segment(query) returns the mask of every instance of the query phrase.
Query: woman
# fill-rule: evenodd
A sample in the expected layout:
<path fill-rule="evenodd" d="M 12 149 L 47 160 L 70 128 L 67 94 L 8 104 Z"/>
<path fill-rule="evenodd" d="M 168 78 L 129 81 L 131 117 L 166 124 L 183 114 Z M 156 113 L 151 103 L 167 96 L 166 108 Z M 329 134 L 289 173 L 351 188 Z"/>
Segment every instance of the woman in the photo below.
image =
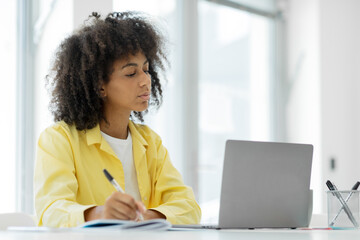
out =
<path fill-rule="evenodd" d="M 69 37 L 60 45 L 51 76 L 52 96 L 51 107 L 56 123 L 44 131 L 39 138 L 34 180 L 35 192 L 35 206 L 39 225 L 58 227 L 72 227 L 94 219 L 108 219 L 139 220 L 140 214 L 145 219 L 164 218 L 174 224 L 193 224 L 199 222 L 201 214 L 200 208 L 196 202 L 191 188 L 185 186 L 178 171 L 173 167 L 166 149 L 162 144 L 160 137 L 147 126 L 132 122 L 136 118 L 142 122 L 149 105 L 160 106 L 162 98 L 162 90 L 158 74 L 163 69 L 166 58 L 161 33 L 146 19 L 135 12 L 110 13 L 105 19 L 101 19 L 99 14 L 93 13 L 86 25 Z M 103 168 L 108 170 L 126 193 L 117 192 L 103 174 Z"/>

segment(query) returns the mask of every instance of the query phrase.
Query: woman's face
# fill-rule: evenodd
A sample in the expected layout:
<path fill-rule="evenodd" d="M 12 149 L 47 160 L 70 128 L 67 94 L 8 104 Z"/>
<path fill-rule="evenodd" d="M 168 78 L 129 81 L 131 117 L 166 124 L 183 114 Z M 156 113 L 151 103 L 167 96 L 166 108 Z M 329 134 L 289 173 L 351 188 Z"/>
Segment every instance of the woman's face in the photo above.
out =
<path fill-rule="evenodd" d="M 104 102 L 106 111 L 129 114 L 133 111 L 145 111 L 148 107 L 148 102 L 150 98 L 151 86 L 151 79 L 149 73 L 149 63 L 145 56 L 141 52 L 134 55 L 130 55 L 127 59 L 116 60 L 113 64 L 109 78 L 109 82 L 103 85 L 102 86 L 101 93 L 105 98 Z"/>

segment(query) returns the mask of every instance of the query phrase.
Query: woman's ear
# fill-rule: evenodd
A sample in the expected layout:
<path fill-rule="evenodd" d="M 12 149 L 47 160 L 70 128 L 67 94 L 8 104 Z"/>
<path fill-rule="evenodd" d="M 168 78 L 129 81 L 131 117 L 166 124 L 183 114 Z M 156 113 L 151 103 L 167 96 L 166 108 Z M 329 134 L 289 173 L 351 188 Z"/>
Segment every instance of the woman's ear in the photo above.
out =
<path fill-rule="evenodd" d="M 100 93 L 101 97 L 105 98 L 106 97 L 106 93 L 104 85 L 102 84 L 100 87 Z"/>

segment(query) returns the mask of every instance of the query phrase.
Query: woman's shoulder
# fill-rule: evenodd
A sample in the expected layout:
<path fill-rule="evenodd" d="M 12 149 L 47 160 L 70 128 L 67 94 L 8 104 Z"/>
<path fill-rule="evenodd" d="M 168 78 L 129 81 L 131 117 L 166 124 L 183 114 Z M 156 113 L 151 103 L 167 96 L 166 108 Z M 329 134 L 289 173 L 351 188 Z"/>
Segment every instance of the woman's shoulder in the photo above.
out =
<path fill-rule="evenodd" d="M 130 120 L 130 125 L 131 125 L 131 123 L 134 128 L 143 138 L 148 139 L 161 140 L 160 136 L 152 129 L 147 125 L 143 124 L 135 123 L 131 121 Z M 130 127 L 131 130 L 131 126 Z"/>
<path fill-rule="evenodd" d="M 79 130 L 77 130 L 75 124 L 67 124 L 67 123 L 63 121 L 59 121 L 54 123 L 48 127 L 42 132 L 41 136 L 48 135 L 54 136 L 55 135 L 62 135 L 67 137 L 77 135 L 79 134 Z"/>
<path fill-rule="evenodd" d="M 63 121 L 60 121 L 56 122 L 46 128 L 45 131 L 64 131 L 69 132 L 74 131 L 74 128 L 76 131 L 76 127 L 73 125 L 67 124 L 67 123 Z"/>

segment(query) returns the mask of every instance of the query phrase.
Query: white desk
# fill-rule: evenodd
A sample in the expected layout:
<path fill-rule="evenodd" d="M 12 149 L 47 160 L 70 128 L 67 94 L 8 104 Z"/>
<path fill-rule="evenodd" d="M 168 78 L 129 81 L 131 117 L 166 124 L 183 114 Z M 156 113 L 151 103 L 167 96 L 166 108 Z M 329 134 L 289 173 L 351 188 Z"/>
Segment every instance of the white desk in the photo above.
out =
<path fill-rule="evenodd" d="M 200 239 L 207 240 L 279 240 L 345 240 L 360 239 L 360 230 L 219 230 L 195 230 L 191 231 L 173 231 L 151 232 L 115 231 L 108 231 L 73 232 L 18 232 L 0 231 L 0 240 L 76 240 L 117 240 L 121 239 L 138 240 L 196 240 Z"/>

